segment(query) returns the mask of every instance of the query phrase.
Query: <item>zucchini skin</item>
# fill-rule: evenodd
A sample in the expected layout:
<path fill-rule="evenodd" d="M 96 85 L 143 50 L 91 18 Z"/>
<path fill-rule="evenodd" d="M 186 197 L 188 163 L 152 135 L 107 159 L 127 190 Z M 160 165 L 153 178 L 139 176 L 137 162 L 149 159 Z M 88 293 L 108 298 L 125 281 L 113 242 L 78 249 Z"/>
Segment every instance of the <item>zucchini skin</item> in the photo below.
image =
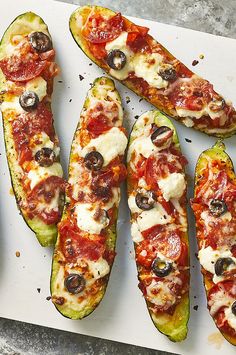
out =
<path fill-rule="evenodd" d="M 225 150 L 225 146 L 223 142 L 219 140 L 215 144 L 214 146 L 202 152 L 198 159 L 195 170 L 194 193 L 194 197 L 196 197 L 196 188 L 200 182 L 202 174 L 201 175 L 202 170 L 206 167 L 206 160 L 220 160 L 225 162 L 226 169 L 231 179 L 236 182 L 236 177 L 232 160 Z M 233 345 L 236 346 L 236 337 L 233 337 L 220 330 L 221 329 L 217 327 L 226 340 Z M 212 283 L 208 276 L 203 273 L 203 268 L 201 267 L 203 278 L 204 285 L 205 287 L 206 297 L 208 296 L 208 292 L 206 286 Z M 198 229 L 196 225 L 196 232 L 198 232 Z M 213 321 L 215 319 L 212 317 Z M 216 327 L 217 325 L 215 321 Z"/>
<path fill-rule="evenodd" d="M 104 277 L 104 282 L 96 296 L 91 300 L 90 304 L 86 305 L 83 309 L 79 311 L 74 309 L 67 304 L 59 305 L 55 302 L 54 298 L 57 288 L 57 279 L 61 263 L 60 240 L 60 232 L 59 230 L 56 242 L 52 261 L 51 280 L 50 285 L 52 300 L 56 308 L 64 317 L 75 320 L 83 319 L 92 313 L 97 307 L 102 300 L 105 294 L 112 268 L 113 263 L 110 264 L 110 270 L 108 274 Z M 114 82 L 110 78 L 104 77 L 100 77 L 95 79 L 92 86 L 89 91 L 85 100 L 84 105 L 81 112 L 89 106 L 89 92 L 93 91 L 99 94 L 99 89 L 102 82 L 109 86 L 113 90 L 115 91 L 121 104 L 121 99 L 119 94 L 115 87 Z M 115 216 L 113 224 L 106 228 L 108 235 L 106 242 L 109 250 L 115 252 L 117 235 L 116 229 L 117 223 L 118 211 L 118 207 L 113 206 L 114 216 Z M 72 142 L 70 153 L 69 172 L 69 178 L 71 174 L 70 169 L 73 159 L 73 145 L 76 141 L 77 134 L 79 130 L 80 126 L 80 122 L 79 122 L 76 129 Z M 67 219 L 67 212 L 70 204 L 68 195 L 66 193 L 66 203 L 65 203 L 61 222 Z"/>
<path fill-rule="evenodd" d="M 70 18 L 69 23 L 70 31 L 75 41 L 79 47 L 89 59 L 93 61 L 97 65 L 105 71 L 106 71 L 108 75 L 113 76 L 109 73 L 108 66 L 98 59 L 94 57 L 89 48 L 86 41 L 78 30 L 76 23 L 76 16 L 80 15 L 85 18 L 90 13 L 91 9 L 93 9 L 98 12 L 102 15 L 106 15 L 111 16 L 117 13 L 105 7 L 89 5 L 85 5 L 80 7 L 73 12 Z M 180 117 L 173 114 L 173 110 L 168 108 L 164 106 L 162 102 L 155 97 L 153 98 L 149 98 L 143 95 L 128 78 L 123 80 L 119 80 L 120 82 L 141 97 L 146 100 L 157 108 L 157 109 L 173 118 L 177 121 L 185 125 L 183 121 L 184 121 L 185 117 Z M 212 132 L 206 128 L 202 128 L 195 126 L 194 129 L 206 134 L 210 136 L 214 136 L 220 138 L 226 138 L 230 137 L 236 133 L 236 124 L 232 124 L 229 130 L 224 132 Z M 123 16 L 129 23 L 133 23 L 127 19 Z M 119 79 L 113 78 L 117 80 Z"/>
<path fill-rule="evenodd" d="M 37 217 L 30 219 L 21 207 L 20 208 L 20 203 L 23 198 L 24 194 L 19 178 L 18 173 L 15 167 L 18 163 L 17 162 L 17 158 L 16 151 L 14 148 L 14 142 L 13 137 L 11 133 L 11 126 L 9 122 L 4 119 L 4 114 L 2 113 L 3 128 L 5 148 L 6 152 L 11 181 L 12 186 L 16 200 L 17 206 L 24 220 L 28 226 L 35 234 L 41 246 L 45 247 L 50 246 L 55 244 L 56 237 L 57 233 L 57 227 L 55 224 L 47 225 Z M 25 31 L 30 31 L 34 28 L 32 23 L 36 21 L 39 27 L 37 30 L 42 30 L 48 33 L 49 37 L 50 36 L 47 25 L 44 23 L 43 19 L 34 13 L 30 12 L 25 13 L 17 16 L 9 26 L 4 33 L 0 43 L 0 56 L 4 55 L 4 46 L 7 45 L 10 36 L 15 27 L 18 28 L 23 24 L 25 27 Z M 4 87 L 4 83 L 0 80 L 0 91 L 2 91 Z M 50 111 L 52 107 L 49 105 Z"/>
<path fill-rule="evenodd" d="M 187 292 L 182 298 L 181 302 L 177 305 L 172 316 L 164 312 L 161 316 L 159 312 L 157 317 L 151 310 L 148 302 L 146 301 L 148 311 L 153 323 L 159 332 L 167 336 L 171 341 L 175 342 L 179 342 L 184 340 L 187 336 L 188 329 L 187 326 L 190 314 L 190 306 L 189 293 Z M 180 150 L 178 136 L 174 126 L 168 118 L 163 114 L 157 110 L 153 110 L 156 116 L 154 121 L 157 123 L 157 126 L 165 126 L 169 127 L 174 130 L 173 141 L 176 148 Z M 128 196 L 130 191 L 133 191 L 131 174 L 132 174 L 129 162 L 127 165 L 128 173 L 127 180 L 127 184 Z M 128 149 L 133 141 L 132 134 L 136 129 L 137 120 L 134 125 L 132 129 L 129 142 Z M 188 230 L 184 235 L 184 240 L 189 250 Z M 139 281 L 141 281 L 140 277 L 138 272 L 138 277 Z M 136 262 L 137 270 L 138 270 L 138 265 Z M 134 247 L 135 249 L 135 242 Z M 188 264 L 189 266 L 189 259 Z"/>

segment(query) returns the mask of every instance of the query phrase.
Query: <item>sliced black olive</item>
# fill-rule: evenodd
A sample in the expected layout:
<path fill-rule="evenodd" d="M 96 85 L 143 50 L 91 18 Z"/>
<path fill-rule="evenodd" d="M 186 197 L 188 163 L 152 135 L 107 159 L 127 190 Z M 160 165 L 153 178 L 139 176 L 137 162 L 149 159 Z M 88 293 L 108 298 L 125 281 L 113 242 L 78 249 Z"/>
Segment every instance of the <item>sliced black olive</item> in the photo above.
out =
<path fill-rule="evenodd" d="M 222 200 L 218 199 L 212 199 L 210 202 L 209 207 L 210 213 L 215 216 L 218 217 L 227 212 L 227 207 L 226 203 Z"/>
<path fill-rule="evenodd" d="M 116 49 L 109 52 L 107 58 L 107 63 L 109 66 L 110 67 L 115 70 L 120 70 L 125 66 L 126 62 L 126 55 L 120 50 Z"/>
<path fill-rule="evenodd" d="M 90 153 L 86 154 L 85 158 L 84 159 L 86 168 L 90 170 L 97 171 L 101 169 L 103 165 L 104 161 L 103 157 L 99 152 L 95 151 L 91 151 Z"/>
<path fill-rule="evenodd" d="M 220 99 L 214 99 L 209 103 L 209 107 L 211 111 L 216 112 L 218 112 L 222 110 L 225 106 L 225 104 L 226 104 L 224 99 L 222 98 L 218 98 Z"/>
<path fill-rule="evenodd" d="M 162 260 L 158 257 L 153 261 L 152 265 L 152 269 L 156 276 L 160 277 L 164 277 L 168 275 L 172 270 L 172 264 L 173 263 Z"/>
<path fill-rule="evenodd" d="M 231 307 L 232 312 L 236 317 L 236 302 L 235 300 Z"/>
<path fill-rule="evenodd" d="M 35 156 L 35 160 L 37 161 L 40 166 L 44 167 L 48 167 L 52 165 L 55 161 L 56 157 L 54 152 L 52 149 L 45 147 L 43 147 L 43 148 L 36 152 Z"/>
<path fill-rule="evenodd" d="M 217 259 L 216 263 L 215 264 L 215 274 L 218 276 L 222 275 L 228 268 L 230 265 L 235 264 L 235 263 L 232 258 L 228 257 L 226 258 L 221 258 Z"/>
<path fill-rule="evenodd" d="M 64 283 L 65 287 L 70 293 L 75 294 L 79 293 L 84 290 L 86 282 L 85 281 L 84 277 L 78 274 L 71 274 L 65 278 L 65 282 Z"/>
<path fill-rule="evenodd" d="M 162 77 L 162 79 L 166 80 L 167 81 L 175 81 L 177 79 L 177 75 L 176 70 L 172 67 L 167 66 L 167 67 L 160 70 L 158 74 Z"/>
<path fill-rule="evenodd" d="M 155 129 L 151 136 L 151 138 L 152 142 L 157 146 L 161 146 L 173 136 L 173 130 L 166 126 L 162 126 Z"/>
<path fill-rule="evenodd" d="M 37 94 L 35 92 L 31 91 L 26 91 L 20 96 L 19 101 L 19 102 L 21 106 L 25 111 L 29 112 L 37 108 L 37 107 L 39 103 L 39 98 Z"/>
<path fill-rule="evenodd" d="M 151 191 L 143 191 L 137 193 L 135 199 L 136 204 L 140 209 L 145 210 L 149 210 L 153 208 L 155 201 L 155 194 Z"/>
<path fill-rule="evenodd" d="M 41 32 L 34 32 L 30 34 L 29 39 L 31 45 L 37 52 L 41 53 L 46 52 L 52 49 L 52 42 L 50 38 L 45 33 Z"/>

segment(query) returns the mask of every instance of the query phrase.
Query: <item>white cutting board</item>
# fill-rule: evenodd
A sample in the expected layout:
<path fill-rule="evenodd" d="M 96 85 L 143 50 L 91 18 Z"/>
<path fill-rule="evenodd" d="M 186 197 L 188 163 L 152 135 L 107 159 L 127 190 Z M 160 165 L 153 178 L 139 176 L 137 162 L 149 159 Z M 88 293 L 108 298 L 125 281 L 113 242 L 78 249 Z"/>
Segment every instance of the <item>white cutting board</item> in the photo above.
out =
<path fill-rule="evenodd" d="M 235 348 L 221 338 L 208 312 L 198 263 L 194 255 L 195 248 L 194 221 L 190 211 L 191 267 L 192 276 L 191 283 L 191 312 L 188 339 L 179 344 L 172 343 L 155 329 L 149 316 L 143 299 L 137 285 L 136 271 L 130 234 L 129 214 L 124 193 L 120 211 L 118 229 L 117 255 L 106 294 L 102 302 L 95 312 L 82 321 L 73 321 L 62 317 L 46 298 L 50 293 L 49 289 L 51 258 L 52 250 L 40 247 L 34 235 L 25 224 L 16 207 L 15 199 L 9 192 L 11 185 L 6 160 L 1 129 L 0 138 L 0 286 L 0 316 L 8 318 L 84 334 L 181 354 L 203 355 L 235 355 Z M 54 117 L 58 134 L 60 139 L 63 164 L 66 172 L 71 141 L 89 85 L 97 77 L 102 75 L 102 71 L 94 65 L 89 66 L 90 61 L 77 46 L 70 33 L 68 22 L 70 15 L 77 6 L 46 0 L 41 1 L 25 0 L 9 0 L 0 2 L 0 37 L 16 16 L 27 11 L 34 11 L 43 18 L 48 25 L 57 51 L 57 61 L 61 68 L 61 77 L 56 78 L 53 102 Z M 216 89 L 236 104 L 236 40 L 225 38 L 141 19 L 134 19 L 138 24 L 149 27 L 152 34 L 190 68 L 193 60 L 203 53 L 205 57 L 194 69 L 197 73 L 212 81 Z M 199 154 L 214 143 L 215 139 L 194 131 L 176 123 L 183 151 L 189 161 L 188 172 L 192 179 L 196 161 Z M 117 87 L 120 91 L 126 113 L 126 125 L 129 129 L 134 121 L 134 117 L 153 107 L 144 101 L 139 104 L 139 98 L 117 82 Z M 236 164 L 235 148 L 236 144 L 236 137 L 226 140 L 227 149 Z M 22 254 L 18 259 L 15 255 L 16 250 Z M 126 104 L 126 96 L 130 96 L 130 103 Z M 193 143 L 186 143 L 185 138 L 191 139 Z M 198 304 L 198 311 L 192 308 Z M 85 79 L 80 81 L 79 74 Z M 188 189 L 191 197 L 192 190 Z"/>

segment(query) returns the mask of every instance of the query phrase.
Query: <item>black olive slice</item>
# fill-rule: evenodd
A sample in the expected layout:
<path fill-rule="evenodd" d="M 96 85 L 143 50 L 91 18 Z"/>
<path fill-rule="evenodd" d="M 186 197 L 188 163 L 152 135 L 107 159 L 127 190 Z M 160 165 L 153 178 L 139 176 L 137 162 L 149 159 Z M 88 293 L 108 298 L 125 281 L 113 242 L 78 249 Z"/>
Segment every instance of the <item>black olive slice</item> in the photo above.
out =
<path fill-rule="evenodd" d="M 126 55 L 120 50 L 116 49 L 109 52 L 107 58 L 107 63 L 109 66 L 110 67 L 115 70 L 120 70 L 125 66 L 126 62 Z"/>
<path fill-rule="evenodd" d="M 209 109 L 214 112 L 218 112 L 222 110 L 225 106 L 225 104 L 226 104 L 224 99 L 222 98 L 218 98 L 220 99 L 213 99 L 209 104 Z"/>
<path fill-rule="evenodd" d="M 149 210 L 153 208 L 155 201 L 155 194 L 151 191 L 141 191 L 143 192 L 138 192 L 135 197 L 135 200 L 136 204 L 140 209 L 145 210 Z"/>
<path fill-rule="evenodd" d="M 54 152 L 51 148 L 44 147 L 37 151 L 35 155 L 35 159 L 40 166 L 44 167 L 48 167 L 52 165 L 55 161 L 56 160 L 56 156 Z"/>
<path fill-rule="evenodd" d="M 223 275 L 226 270 L 227 272 L 228 267 L 233 264 L 235 264 L 234 260 L 232 258 L 228 257 L 226 258 L 221 258 L 217 259 L 216 263 L 215 264 L 215 273 L 218 277 L 219 276 Z"/>
<path fill-rule="evenodd" d="M 169 275 L 172 270 L 173 267 L 171 262 L 168 262 L 157 257 L 153 262 L 152 265 L 152 269 L 156 276 L 160 277 L 164 277 L 168 275 Z"/>
<path fill-rule="evenodd" d="M 75 294 L 82 292 L 84 290 L 86 282 L 85 281 L 84 277 L 78 274 L 68 274 L 70 275 L 65 278 L 64 286 L 65 284 L 65 287 L 70 293 Z"/>
<path fill-rule="evenodd" d="M 159 146 L 161 146 L 173 136 L 173 130 L 166 126 L 162 126 L 155 129 L 151 136 L 151 139 L 154 145 Z"/>
<path fill-rule="evenodd" d="M 234 302 L 231 306 L 232 313 L 236 316 L 236 301 L 234 301 Z"/>
<path fill-rule="evenodd" d="M 103 165 L 104 161 L 103 157 L 99 152 L 95 151 L 91 151 L 90 153 L 86 154 L 85 158 L 84 159 L 86 168 L 90 170 L 97 171 L 101 169 Z"/>
<path fill-rule="evenodd" d="M 41 32 L 34 32 L 29 35 L 29 40 L 31 45 L 37 52 L 42 53 L 48 51 L 52 49 L 52 42 L 50 38 L 45 33 Z"/>
<path fill-rule="evenodd" d="M 213 216 L 218 217 L 219 217 L 226 212 L 227 212 L 227 207 L 226 203 L 222 200 L 218 199 L 213 199 L 210 201 L 209 208 L 210 212 Z"/>
<path fill-rule="evenodd" d="M 29 112 L 37 108 L 37 107 L 39 103 L 39 98 L 37 94 L 35 92 L 31 91 L 26 91 L 20 96 L 19 101 L 20 105 L 25 111 Z"/>
<path fill-rule="evenodd" d="M 171 66 L 167 66 L 166 68 L 164 67 L 160 70 L 158 74 L 162 77 L 162 79 L 166 80 L 167 81 L 171 81 L 171 82 L 176 80 L 177 78 L 177 74 L 175 69 Z"/>

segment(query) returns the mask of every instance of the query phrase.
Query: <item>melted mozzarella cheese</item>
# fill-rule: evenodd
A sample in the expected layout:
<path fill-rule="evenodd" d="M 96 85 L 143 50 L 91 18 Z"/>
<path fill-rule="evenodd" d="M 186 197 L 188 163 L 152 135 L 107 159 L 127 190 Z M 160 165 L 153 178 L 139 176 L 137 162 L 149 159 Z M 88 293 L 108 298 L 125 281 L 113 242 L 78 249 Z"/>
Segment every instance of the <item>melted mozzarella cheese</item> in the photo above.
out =
<path fill-rule="evenodd" d="M 81 154 L 83 158 L 88 153 L 94 149 L 100 153 L 103 157 L 104 161 L 104 166 L 108 165 L 113 159 L 119 155 L 123 155 L 125 151 L 127 143 L 127 138 L 123 131 L 116 127 L 112 127 L 108 132 L 101 134 L 98 138 L 92 139 L 91 140 L 88 145 L 81 150 L 80 154 Z"/>
<path fill-rule="evenodd" d="M 138 226 L 141 232 L 148 229 L 156 225 L 163 225 L 171 222 L 172 219 L 167 213 L 162 206 L 158 203 L 151 210 L 145 211 L 144 211 L 138 216 L 137 221 Z"/>
<path fill-rule="evenodd" d="M 54 148 L 54 144 L 50 139 L 50 138 L 45 132 L 41 132 L 41 133 L 35 135 L 31 138 L 30 143 L 30 147 L 32 151 L 33 155 L 35 155 L 37 151 L 38 151 L 45 147 L 45 148 L 49 148 L 53 150 Z M 39 144 L 34 144 L 37 143 Z M 58 153 L 57 156 L 59 153 L 58 151 Z"/>
<path fill-rule="evenodd" d="M 137 206 L 136 202 L 135 197 L 136 196 L 132 195 L 128 198 L 128 203 L 129 209 L 130 209 L 132 213 L 140 213 L 143 211 Z"/>
<path fill-rule="evenodd" d="M 107 217 L 101 218 L 97 220 L 93 219 L 96 212 L 96 208 L 97 207 L 92 204 L 86 203 L 77 203 L 75 207 L 75 214 L 77 218 L 77 224 L 80 229 L 84 231 L 88 232 L 92 234 L 100 234 L 101 230 L 108 226 L 109 222 L 109 218 Z"/>
<path fill-rule="evenodd" d="M 143 239 L 144 241 L 144 239 L 140 231 L 138 224 L 135 222 L 134 221 L 131 225 L 131 235 L 133 242 L 138 243 L 142 241 Z"/>
<path fill-rule="evenodd" d="M 113 50 L 121 50 L 126 56 L 126 63 L 124 67 L 120 70 L 115 70 L 111 68 L 110 70 L 110 74 L 116 78 L 120 80 L 122 80 L 126 79 L 131 71 L 133 71 L 133 66 L 131 60 L 132 55 L 133 55 L 132 51 L 128 48 L 126 44 L 128 32 L 122 32 L 117 38 L 112 41 L 107 43 L 105 48 L 107 52 L 109 52 Z"/>
<path fill-rule="evenodd" d="M 231 306 L 225 309 L 225 317 L 231 327 L 235 330 L 236 330 L 236 317 L 233 313 L 231 307 Z"/>
<path fill-rule="evenodd" d="M 39 101 L 43 101 L 42 100 L 47 94 L 47 82 L 41 77 L 37 77 L 27 82 L 26 87 L 26 91 L 32 91 L 36 93 L 39 98 Z"/>
<path fill-rule="evenodd" d="M 3 101 L 1 105 L 1 109 L 2 113 L 6 112 L 7 111 L 13 111 L 17 114 L 21 114 L 21 113 L 25 112 L 21 106 L 20 107 L 19 101 L 19 97 L 15 97 L 10 101 Z"/>
<path fill-rule="evenodd" d="M 110 271 L 110 267 L 107 261 L 101 257 L 96 261 L 92 261 L 88 260 L 87 261 L 89 268 L 89 270 L 92 274 L 95 279 L 98 279 L 103 277 L 109 273 Z"/>
<path fill-rule="evenodd" d="M 158 73 L 162 63 L 163 59 L 161 55 L 157 53 L 147 55 L 143 54 L 135 55 L 132 60 L 133 68 L 137 77 L 142 78 L 151 86 L 159 89 L 168 87 L 168 81 L 164 80 Z"/>
<path fill-rule="evenodd" d="M 196 111 L 184 109 L 180 107 L 176 107 L 176 111 L 179 117 L 187 117 L 185 121 L 184 119 L 184 122 L 188 128 L 189 127 L 192 127 L 194 124 L 192 120 L 189 120 L 187 119 L 193 117 L 191 118 L 199 119 L 205 115 L 210 116 L 210 118 L 214 120 L 214 119 L 222 116 L 223 112 L 222 110 L 217 112 L 215 112 L 211 111 L 208 105 L 206 105 L 201 109 L 203 110 Z M 188 122 L 189 122 L 189 126 L 188 127 Z M 222 122 L 223 124 L 225 123 L 223 122 Z"/>
<path fill-rule="evenodd" d="M 183 174 L 179 173 L 173 173 L 166 177 L 166 178 L 159 181 L 158 184 L 162 192 L 163 196 L 166 201 L 168 201 L 172 198 L 176 199 L 181 197 L 185 191 L 186 185 L 185 179 Z"/>
<path fill-rule="evenodd" d="M 152 280 L 151 284 L 146 288 L 147 296 L 148 300 L 154 304 L 158 306 L 163 306 L 167 304 L 170 306 L 175 304 L 176 300 L 176 298 L 172 293 L 170 288 L 170 284 L 167 282 L 158 281 Z"/>
<path fill-rule="evenodd" d="M 207 248 L 202 248 L 199 252 L 198 254 L 200 263 L 204 269 L 213 274 L 213 283 L 217 283 L 223 280 L 225 276 L 217 276 L 215 273 L 215 265 L 216 261 L 220 258 L 232 258 L 236 265 L 236 257 L 235 259 L 230 251 L 231 250 L 223 250 L 225 249 L 218 250 L 213 250 L 212 247 L 208 246 Z M 231 264 L 228 268 L 229 271 L 235 268 L 235 264 Z"/>
<path fill-rule="evenodd" d="M 60 163 L 56 162 L 49 167 L 45 167 L 37 166 L 33 169 L 29 171 L 28 176 L 29 180 L 31 180 L 30 185 L 31 189 L 33 189 L 38 183 L 47 178 L 51 176 L 55 176 L 62 177 L 63 175 L 62 167 L 61 167 Z"/>

